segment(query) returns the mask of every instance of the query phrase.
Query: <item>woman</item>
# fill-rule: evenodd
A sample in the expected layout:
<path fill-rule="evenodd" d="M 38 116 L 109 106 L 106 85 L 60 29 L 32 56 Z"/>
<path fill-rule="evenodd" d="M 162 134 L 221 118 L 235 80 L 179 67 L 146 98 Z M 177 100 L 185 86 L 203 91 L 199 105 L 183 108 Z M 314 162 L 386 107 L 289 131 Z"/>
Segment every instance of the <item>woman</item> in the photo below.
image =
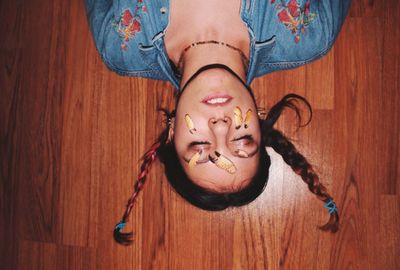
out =
<path fill-rule="evenodd" d="M 333 44 L 348 11 L 350 0 L 326 1 L 294 0 L 243 0 L 217 1 L 173 0 L 169 1 L 141 0 L 86 0 L 87 14 L 97 49 L 106 65 L 112 70 L 122 75 L 143 77 L 170 81 L 177 90 L 176 110 L 171 113 L 167 112 L 167 127 L 158 140 L 146 154 L 133 192 L 121 221 L 114 230 L 114 237 L 119 243 L 129 244 L 131 233 L 121 233 L 131 211 L 136 197 L 142 188 L 150 165 L 158 156 L 163 163 L 168 180 L 177 192 L 195 206 L 208 210 L 221 210 L 231 206 L 239 206 L 249 203 L 261 194 L 267 182 L 270 159 L 265 149 L 266 145 L 273 147 L 293 169 L 308 185 L 310 190 L 323 201 L 330 214 L 330 221 L 321 229 L 337 231 L 339 218 L 336 206 L 310 165 L 288 140 L 273 126 L 285 106 L 298 111 L 295 101 L 302 101 L 312 110 L 306 99 L 294 94 L 287 95 L 272 108 L 265 119 L 258 116 L 254 96 L 249 86 L 254 78 L 277 70 L 293 68 L 317 59 L 327 53 Z"/>

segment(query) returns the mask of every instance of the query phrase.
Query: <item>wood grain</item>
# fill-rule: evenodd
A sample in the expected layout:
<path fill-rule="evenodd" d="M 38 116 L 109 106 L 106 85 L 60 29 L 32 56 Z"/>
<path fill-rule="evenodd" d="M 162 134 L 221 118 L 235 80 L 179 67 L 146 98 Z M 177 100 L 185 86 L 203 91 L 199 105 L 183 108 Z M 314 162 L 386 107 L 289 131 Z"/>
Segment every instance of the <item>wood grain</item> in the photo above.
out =
<path fill-rule="evenodd" d="M 107 70 L 97 53 L 90 35 L 84 12 L 83 1 L 0 1 L 0 163 L 0 266 L 4 269 L 399 269 L 400 240 L 399 236 L 400 101 L 399 80 L 400 6 L 397 0 L 372 1 L 368 0 L 353 1 L 352 8 L 334 47 L 324 58 L 301 68 L 274 73 L 256 80 L 252 86 L 260 106 L 270 108 L 286 93 L 295 92 L 309 99 L 314 109 L 314 118 L 309 126 L 297 130 L 293 113 L 286 112 L 277 124 L 310 161 L 337 202 L 341 216 L 341 226 L 338 234 L 323 233 L 316 228 L 329 218 L 321 203 L 310 193 L 305 185 L 272 149 L 268 149 L 272 162 L 267 188 L 255 202 L 243 207 L 215 213 L 200 210 L 187 203 L 173 191 L 164 177 L 162 165 L 156 162 L 134 208 L 127 229 L 135 231 L 135 243 L 128 248 L 117 245 L 112 238 L 112 229 L 121 216 L 138 172 L 140 158 L 161 132 L 163 117 L 157 108 L 174 108 L 173 88 L 165 82 L 119 76 Z"/>

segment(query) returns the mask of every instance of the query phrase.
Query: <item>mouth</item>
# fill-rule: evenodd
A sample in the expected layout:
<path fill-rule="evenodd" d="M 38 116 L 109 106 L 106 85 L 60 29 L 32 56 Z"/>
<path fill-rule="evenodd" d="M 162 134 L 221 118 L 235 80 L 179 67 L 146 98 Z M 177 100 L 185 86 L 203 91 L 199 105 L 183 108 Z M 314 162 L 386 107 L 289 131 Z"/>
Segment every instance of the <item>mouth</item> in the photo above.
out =
<path fill-rule="evenodd" d="M 227 95 L 212 95 L 204 98 L 201 102 L 207 105 L 223 105 L 227 104 L 233 99 L 231 96 Z"/>

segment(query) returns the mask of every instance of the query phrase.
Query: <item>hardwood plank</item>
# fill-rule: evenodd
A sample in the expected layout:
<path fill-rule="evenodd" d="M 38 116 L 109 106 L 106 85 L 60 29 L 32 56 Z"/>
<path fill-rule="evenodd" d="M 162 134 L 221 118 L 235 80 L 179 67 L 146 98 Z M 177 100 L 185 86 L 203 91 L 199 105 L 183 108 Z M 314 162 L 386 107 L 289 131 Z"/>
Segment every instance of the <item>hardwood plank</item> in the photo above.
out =
<path fill-rule="evenodd" d="M 380 239 L 385 239 L 385 241 L 378 241 L 379 252 L 381 267 L 385 269 L 397 269 L 400 264 L 400 259 L 398 255 L 400 252 L 400 225 L 399 227 L 400 219 L 400 203 L 398 195 L 382 195 L 379 202 L 380 206 L 380 222 L 379 233 Z"/>
<path fill-rule="evenodd" d="M 382 58 L 382 88 L 380 92 L 382 96 L 383 103 L 381 104 L 382 108 L 381 118 L 386 120 L 382 124 L 381 130 L 382 134 L 383 146 L 381 153 L 387 161 L 387 166 L 388 170 L 383 179 L 387 179 L 382 184 L 382 193 L 387 194 L 398 194 L 400 189 L 400 174 L 399 170 L 400 166 L 400 117 L 399 119 L 400 109 L 400 49 L 398 42 L 400 39 L 400 31 L 399 27 L 394 27 L 393 22 L 400 22 L 400 5 L 399 1 L 387 1 L 384 6 L 385 10 L 385 14 L 381 20 L 383 36 L 382 43 L 382 49 L 383 53 Z"/>
<path fill-rule="evenodd" d="M 17 196 L 15 205 L 19 221 L 16 225 L 22 239 L 53 242 L 56 234 L 56 211 L 58 200 L 60 160 L 59 155 L 61 150 L 59 142 L 61 135 L 62 112 L 60 108 L 64 82 L 61 76 L 64 72 L 65 65 L 63 55 L 64 47 L 60 46 L 65 33 L 65 25 L 58 27 L 56 31 L 38 31 L 46 28 L 50 21 L 56 17 L 62 18 L 67 10 L 60 6 L 29 2 L 21 9 L 25 22 L 21 28 L 23 43 L 30 41 L 30 46 L 24 46 L 21 58 L 21 68 L 18 75 L 20 83 L 14 93 L 18 99 L 18 107 L 16 107 L 16 118 L 17 140 L 15 141 L 16 153 L 16 174 L 13 178 L 18 184 Z M 40 12 L 48 13 L 50 17 L 37 17 Z"/>
<path fill-rule="evenodd" d="M 291 93 L 296 93 L 303 96 L 305 95 L 305 89 L 306 67 L 299 67 L 299 68 L 291 70 L 274 72 L 265 77 L 261 78 L 257 78 L 251 86 L 254 91 L 257 103 L 258 106 L 263 107 L 267 109 L 271 108 L 277 102 L 286 94 Z"/>
<path fill-rule="evenodd" d="M 375 17 L 382 16 L 383 14 L 383 6 L 382 1 L 372 0 L 359 0 L 355 1 L 352 1 L 350 12 L 351 17 Z M 392 2 L 396 2 L 394 1 L 392 0 Z M 389 2 L 391 1 L 386 1 Z"/>
<path fill-rule="evenodd" d="M 378 256 L 379 250 L 376 243 L 380 241 L 375 232 L 379 224 L 379 211 L 369 211 L 375 208 L 376 203 L 379 199 L 379 194 L 382 190 L 381 179 L 387 179 L 388 171 L 393 169 L 383 166 L 376 166 L 384 160 L 388 160 L 385 155 L 392 150 L 385 148 L 386 131 L 382 130 L 384 125 L 392 122 L 391 118 L 382 119 L 380 116 L 388 109 L 385 104 L 387 100 L 382 97 L 382 93 L 388 89 L 382 90 L 382 66 L 373 63 L 382 63 L 382 36 L 381 25 L 378 20 L 369 18 L 351 19 L 347 22 L 351 25 L 351 34 L 345 34 L 349 39 L 346 43 L 353 44 L 350 52 L 345 44 L 340 50 L 341 42 L 336 45 L 336 52 L 341 51 L 336 59 L 349 68 L 345 71 L 336 69 L 337 73 L 342 79 L 335 90 L 339 93 L 336 106 L 348 108 L 335 114 L 336 118 L 337 130 L 341 130 L 335 142 L 337 149 L 336 157 L 341 151 L 344 158 L 342 163 L 335 164 L 335 172 L 341 173 L 345 171 L 343 188 L 344 212 L 348 206 L 354 213 L 341 212 L 344 217 L 342 220 L 352 226 L 351 230 L 356 230 L 353 234 L 357 235 L 352 251 L 357 250 L 359 260 L 358 264 L 360 267 L 372 269 L 376 268 L 383 263 Z M 354 253 L 348 252 L 348 264 L 354 265 Z M 356 209 L 350 207 L 351 200 L 356 204 Z M 369 29 L 368 33 L 364 32 L 364 27 Z M 342 251 L 347 252 L 348 248 Z"/>
<path fill-rule="evenodd" d="M 96 249 L 68 246 L 64 246 L 53 244 L 28 241 L 21 241 L 19 250 L 18 263 L 17 269 L 83 269 L 97 269 L 94 258 L 96 257 Z"/>
<path fill-rule="evenodd" d="M 57 263 L 57 247 L 55 244 L 35 242 L 29 241 L 21 241 L 19 246 L 18 255 L 18 264 L 17 269 L 56 269 Z"/>
<path fill-rule="evenodd" d="M 313 62 L 306 66 L 306 83 L 305 87 L 306 91 L 306 95 L 314 110 L 332 110 L 334 107 L 334 56 L 335 50 L 333 49 L 323 57 L 323 58 Z"/>
<path fill-rule="evenodd" d="M 3 239 L 0 245 L 0 262 L 3 262 L 4 267 L 10 269 L 14 267 L 15 260 L 12 254 L 16 254 L 16 245 L 9 243 L 14 243 L 16 234 L 14 218 L 16 214 L 15 207 L 18 184 L 15 178 L 17 170 L 16 154 L 17 150 L 17 138 L 18 134 L 16 118 L 17 114 L 19 94 L 17 96 L 20 82 L 17 74 L 21 67 L 19 62 L 21 55 L 21 49 L 0 49 L 0 62 L 2 63 L 0 71 L 1 92 L 0 105 L 0 198 L 0 239 Z"/>
<path fill-rule="evenodd" d="M 64 40 L 66 48 L 71 47 L 76 49 L 66 51 L 65 74 L 65 84 L 62 126 L 63 130 L 61 141 L 62 145 L 61 160 L 62 165 L 60 173 L 60 195 L 57 221 L 59 225 L 57 243 L 78 246 L 93 246 L 96 233 L 98 183 L 91 176 L 91 158 L 92 146 L 91 142 L 96 109 L 95 90 L 90 87 L 94 79 L 88 76 L 92 75 L 85 69 L 91 70 L 91 61 L 87 58 L 91 55 L 85 48 L 87 42 L 85 36 L 87 32 L 80 26 L 86 23 L 83 3 L 76 1 L 69 4 L 71 10 L 66 19 L 69 26 L 67 35 Z"/>

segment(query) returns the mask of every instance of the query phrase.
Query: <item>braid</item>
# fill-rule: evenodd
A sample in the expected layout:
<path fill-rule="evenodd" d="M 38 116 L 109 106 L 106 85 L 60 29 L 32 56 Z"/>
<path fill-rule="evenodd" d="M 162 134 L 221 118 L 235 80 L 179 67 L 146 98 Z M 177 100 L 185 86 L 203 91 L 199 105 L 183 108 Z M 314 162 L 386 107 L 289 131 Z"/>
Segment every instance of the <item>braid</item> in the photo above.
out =
<path fill-rule="evenodd" d="M 153 162 L 157 156 L 157 152 L 161 145 L 161 142 L 157 142 L 152 145 L 149 151 L 147 151 L 143 158 L 143 160 L 137 180 L 134 186 L 134 190 L 131 196 L 128 201 L 124 214 L 120 222 L 116 226 L 114 230 L 114 239 L 119 243 L 124 245 L 128 245 L 132 242 L 133 232 L 125 233 L 120 232 L 125 226 L 134 204 L 137 197 L 140 192 L 143 188 L 145 183 L 146 177 Z"/>
<path fill-rule="evenodd" d="M 318 176 L 312 167 L 308 162 L 304 156 L 299 153 L 295 147 L 280 131 L 274 129 L 267 133 L 269 134 L 266 137 L 266 145 L 272 147 L 276 152 L 280 154 L 285 162 L 292 168 L 295 173 L 299 175 L 308 186 L 309 190 L 317 196 L 321 200 L 325 202 L 325 204 L 329 204 L 333 199 L 328 193 L 325 187 L 320 181 Z M 319 228 L 325 230 L 329 230 L 333 232 L 337 232 L 338 228 L 339 217 L 337 211 L 330 211 L 330 218 L 327 224 Z"/>
<path fill-rule="evenodd" d="M 295 94 L 288 94 L 272 108 L 267 117 L 266 120 L 262 120 L 263 134 L 265 145 L 271 147 L 282 156 L 283 160 L 292 168 L 295 173 L 299 175 L 308 186 L 309 190 L 317 196 L 321 200 L 325 203 L 325 207 L 329 210 L 330 217 L 329 221 L 324 225 L 319 227 L 321 230 L 335 232 L 338 230 L 339 217 L 337 209 L 332 197 L 330 196 L 325 187 L 320 181 L 318 176 L 310 164 L 303 155 L 299 153 L 295 146 L 279 131 L 272 127 L 279 117 L 284 108 L 287 107 L 293 109 L 300 119 L 300 113 L 294 101 L 299 100 L 304 102 L 312 115 L 311 107 L 307 100 L 304 98 Z M 311 116 L 310 117 L 307 124 L 311 121 Z"/>
<path fill-rule="evenodd" d="M 124 233 L 120 232 L 125 226 L 134 204 L 138 195 L 143 188 L 145 183 L 146 177 L 152 164 L 155 160 L 159 154 L 165 147 L 168 141 L 168 135 L 171 124 L 171 120 L 175 115 L 175 111 L 169 112 L 164 109 L 159 109 L 165 114 L 167 121 L 167 127 L 160 135 L 158 139 L 144 155 L 143 160 L 137 180 L 134 186 L 134 190 L 132 194 L 127 203 L 126 209 L 120 222 L 116 224 L 113 235 L 115 240 L 119 243 L 124 245 L 128 245 L 132 243 L 133 232 Z"/>

